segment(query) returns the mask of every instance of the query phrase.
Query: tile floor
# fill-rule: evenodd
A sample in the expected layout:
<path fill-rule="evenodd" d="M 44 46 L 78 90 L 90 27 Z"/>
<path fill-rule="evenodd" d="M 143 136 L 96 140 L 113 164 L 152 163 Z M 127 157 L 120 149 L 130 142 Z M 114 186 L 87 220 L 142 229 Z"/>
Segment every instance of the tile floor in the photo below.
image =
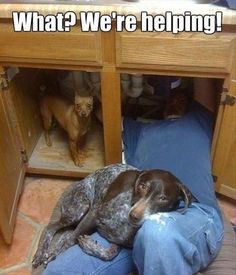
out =
<path fill-rule="evenodd" d="M 26 275 L 31 274 L 31 261 L 36 249 L 40 235 L 44 227 L 48 222 L 57 200 L 63 191 L 72 181 L 62 179 L 40 178 L 27 177 L 25 181 L 23 192 L 19 203 L 18 212 L 12 246 L 6 246 L 0 238 L 0 274 L 15 275 Z"/>
<path fill-rule="evenodd" d="M 72 181 L 61 179 L 27 177 L 25 181 L 24 188 L 19 204 L 17 219 L 12 244 L 11 246 L 6 246 L 0 238 L 0 274 L 15 275 L 26 275 L 31 274 L 31 261 L 37 246 L 40 235 L 45 225 L 48 223 L 51 213 L 58 198 L 63 191 Z M 221 196 L 220 195 L 219 201 L 224 212 L 231 221 L 236 224 L 236 202 L 234 201 L 228 200 Z"/>

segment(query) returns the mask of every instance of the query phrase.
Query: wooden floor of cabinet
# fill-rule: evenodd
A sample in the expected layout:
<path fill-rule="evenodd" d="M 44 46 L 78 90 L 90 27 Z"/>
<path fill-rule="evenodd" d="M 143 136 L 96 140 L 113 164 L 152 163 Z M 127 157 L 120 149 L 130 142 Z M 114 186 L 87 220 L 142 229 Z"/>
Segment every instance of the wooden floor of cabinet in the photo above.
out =
<path fill-rule="evenodd" d="M 87 137 L 87 141 L 84 149 L 86 155 L 83 159 L 83 163 L 81 167 L 75 166 L 70 154 L 68 142 L 67 137 L 65 132 L 58 128 L 54 128 L 51 133 L 51 137 L 53 145 L 49 147 L 45 144 L 44 134 L 41 135 L 29 160 L 28 165 L 27 172 L 37 174 L 43 174 L 60 176 L 79 177 L 83 177 L 87 175 L 97 169 L 104 167 L 105 163 L 104 158 L 104 154 L 103 133 L 102 126 L 97 123 L 93 123 L 90 131 Z"/>

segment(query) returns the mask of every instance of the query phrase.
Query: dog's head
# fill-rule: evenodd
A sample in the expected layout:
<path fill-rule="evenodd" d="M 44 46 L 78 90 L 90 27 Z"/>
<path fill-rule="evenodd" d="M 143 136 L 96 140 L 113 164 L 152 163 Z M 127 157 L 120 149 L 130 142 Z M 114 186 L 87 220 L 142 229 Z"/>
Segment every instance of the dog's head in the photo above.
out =
<path fill-rule="evenodd" d="M 185 211 L 190 204 L 192 200 L 192 195 L 190 191 L 172 174 L 166 171 L 160 170 L 149 170 L 141 173 L 136 180 L 134 186 L 134 190 L 132 203 L 132 207 L 129 213 L 129 220 L 131 224 L 137 226 L 141 225 L 145 218 L 152 214 L 160 212 L 167 212 L 176 209 L 180 201 L 184 199 L 185 205 L 182 211 Z"/>
<path fill-rule="evenodd" d="M 78 116 L 86 118 L 87 117 L 90 115 L 93 108 L 93 97 L 89 95 L 85 96 L 82 96 L 78 94 L 76 94 L 75 97 L 75 110 Z"/>

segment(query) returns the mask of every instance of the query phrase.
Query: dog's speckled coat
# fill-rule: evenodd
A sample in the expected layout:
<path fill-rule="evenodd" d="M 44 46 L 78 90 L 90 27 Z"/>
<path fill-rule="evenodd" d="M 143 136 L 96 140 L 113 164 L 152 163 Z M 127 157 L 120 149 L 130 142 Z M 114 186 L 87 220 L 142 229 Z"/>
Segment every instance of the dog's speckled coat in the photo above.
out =
<path fill-rule="evenodd" d="M 33 260 L 33 266 L 36 267 L 42 264 L 46 264 L 62 251 L 76 243 L 76 239 L 73 238 L 73 233 L 69 234 L 65 234 L 59 239 L 57 247 L 54 251 L 50 251 L 50 244 L 54 235 L 59 229 L 72 226 L 78 224 L 89 210 L 97 210 L 100 206 L 100 202 L 106 191 L 109 185 L 121 172 L 129 170 L 136 170 L 132 166 L 121 164 L 115 164 L 100 169 L 89 175 L 84 179 L 75 183 L 67 188 L 59 200 L 56 206 L 51 220 L 52 220 L 46 228 L 40 239 L 38 249 Z M 98 220 L 98 230 L 103 236 L 102 222 L 103 218 Z M 129 210 L 127 205 L 122 205 L 126 213 Z M 106 219 L 114 218 L 114 213 Z M 57 216 L 59 211 L 59 217 L 54 218 L 56 212 Z M 128 194 L 124 196 L 132 197 Z M 117 225 L 113 227 L 116 228 Z"/>
<path fill-rule="evenodd" d="M 155 169 L 155 170 L 140 171 L 131 166 L 122 164 L 115 164 L 96 171 L 82 180 L 69 187 L 62 195 L 56 208 L 60 215 L 52 222 L 50 222 L 40 240 L 38 249 L 33 260 L 33 266 L 36 267 L 42 264 L 46 264 L 66 249 L 77 243 L 88 254 L 99 257 L 104 260 L 109 260 L 115 257 L 120 250 L 119 246 L 132 247 L 134 236 L 145 217 L 146 212 L 150 215 L 157 212 L 170 211 L 177 208 L 179 200 L 184 199 L 186 205 L 185 210 L 191 202 L 191 194 L 187 188 L 181 184 L 177 178 L 167 171 Z M 96 230 L 113 245 L 108 249 L 105 249 L 87 236 L 82 235 L 89 234 Z M 51 243 L 56 232 L 65 228 L 71 229 L 74 226 L 74 230 L 61 235 L 57 243 L 55 248 L 51 249 Z"/>

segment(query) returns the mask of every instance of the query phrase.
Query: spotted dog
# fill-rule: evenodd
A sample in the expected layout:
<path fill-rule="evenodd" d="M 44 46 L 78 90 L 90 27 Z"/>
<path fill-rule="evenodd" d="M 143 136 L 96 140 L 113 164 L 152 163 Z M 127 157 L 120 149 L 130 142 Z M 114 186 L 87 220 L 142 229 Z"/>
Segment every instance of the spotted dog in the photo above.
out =
<path fill-rule="evenodd" d="M 177 209 L 180 201 L 184 199 L 185 205 L 182 211 L 185 211 L 192 201 L 192 194 L 174 175 L 167 171 L 157 169 L 151 170 L 140 171 L 131 166 L 122 164 L 114 164 L 98 170 L 93 173 L 82 180 L 73 184 L 65 190 L 58 202 L 56 209 L 59 214 L 57 219 L 49 223 L 41 237 L 38 248 L 33 260 L 33 266 L 36 267 L 42 264 L 46 264 L 55 258 L 59 254 L 76 243 L 87 253 L 105 260 L 110 260 L 116 256 L 119 252 L 121 247 L 132 247 L 134 237 L 138 229 L 142 224 L 146 218 L 155 213 L 163 212 L 167 212 Z M 106 249 L 88 236 L 95 231 L 98 231 L 98 233 L 112 243 L 111 247 Z M 56 248 L 51 249 L 51 243 L 56 233 L 65 228 L 72 229 L 63 233 L 57 242 Z"/>

